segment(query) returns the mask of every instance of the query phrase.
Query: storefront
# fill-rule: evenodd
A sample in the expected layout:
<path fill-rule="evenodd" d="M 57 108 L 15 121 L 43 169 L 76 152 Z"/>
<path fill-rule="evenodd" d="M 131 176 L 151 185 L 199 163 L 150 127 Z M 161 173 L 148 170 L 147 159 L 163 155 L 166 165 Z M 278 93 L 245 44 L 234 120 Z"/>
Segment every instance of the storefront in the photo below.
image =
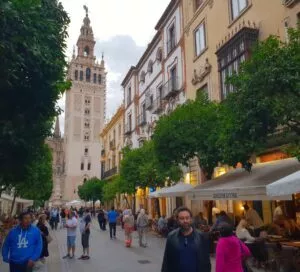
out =
<path fill-rule="evenodd" d="M 267 194 L 267 186 L 283 178 L 300 170 L 300 164 L 297 159 L 292 158 L 275 161 L 255 164 L 250 173 L 241 168 L 232 170 L 225 174 L 215 179 L 208 181 L 203 184 L 197 186 L 193 189 L 187 192 L 187 196 L 193 201 L 204 200 L 204 207 L 203 211 L 209 219 L 212 219 L 212 208 L 214 207 L 220 210 L 224 210 L 230 214 L 233 218 L 241 216 L 243 213 L 243 204 L 246 202 L 255 208 L 262 216 L 265 222 L 269 224 L 272 219 L 272 211 L 275 206 L 275 201 L 282 200 L 287 200 L 291 201 L 293 198 L 291 194 L 276 196 L 271 196 Z"/>

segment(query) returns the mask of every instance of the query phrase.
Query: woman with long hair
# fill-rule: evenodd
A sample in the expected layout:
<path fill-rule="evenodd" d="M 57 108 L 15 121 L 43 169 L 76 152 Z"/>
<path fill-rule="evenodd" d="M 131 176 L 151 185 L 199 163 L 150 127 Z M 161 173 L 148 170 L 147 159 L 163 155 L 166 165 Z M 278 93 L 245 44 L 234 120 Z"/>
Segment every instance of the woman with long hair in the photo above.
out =
<path fill-rule="evenodd" d="M 134 229 L 134 224 L 135 222 L 133 214 L 131 209 L 128 209 L 125 214 L 124 217 L 124 225 L 125 239 L 125 243 L 126 247 L 131 247 L 132 241 L 132 233 Z"/>
<path fill-rule="evenodd" d="M 251 254 L 247 246 L 241 241 L 233 234 L 233 228 L 230 224 L 226 223 L 221 223 L 219 226 L 220 234 L 221 236 L 218 242 L 216 252 L 216 272 L 241 272 L 245 271 L 246 262 L 245 262 L 247 258 L 251 256 Z"/>

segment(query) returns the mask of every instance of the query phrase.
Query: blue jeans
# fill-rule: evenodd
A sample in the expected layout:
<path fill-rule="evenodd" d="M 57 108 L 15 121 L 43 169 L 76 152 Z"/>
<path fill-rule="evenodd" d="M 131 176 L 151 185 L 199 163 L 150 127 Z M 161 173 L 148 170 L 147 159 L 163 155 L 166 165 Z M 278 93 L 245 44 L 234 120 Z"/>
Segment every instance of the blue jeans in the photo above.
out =
<path fill-rule="evenodd" d="M 75 247 L 76 243 L 76 236 L 67 236 L 67 246 L 68 248 Z"/>

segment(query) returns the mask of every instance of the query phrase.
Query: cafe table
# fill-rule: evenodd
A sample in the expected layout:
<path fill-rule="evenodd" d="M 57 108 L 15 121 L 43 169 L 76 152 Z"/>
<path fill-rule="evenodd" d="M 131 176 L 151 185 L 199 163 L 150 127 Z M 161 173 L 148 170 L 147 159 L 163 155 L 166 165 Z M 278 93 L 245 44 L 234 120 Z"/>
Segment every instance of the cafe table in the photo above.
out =
<path fill-rule="evenodd" d="M 281 245 L 293 247 L 300 249 L 300 241 L 291 241 L 287 242 L 280 242 Z"/>

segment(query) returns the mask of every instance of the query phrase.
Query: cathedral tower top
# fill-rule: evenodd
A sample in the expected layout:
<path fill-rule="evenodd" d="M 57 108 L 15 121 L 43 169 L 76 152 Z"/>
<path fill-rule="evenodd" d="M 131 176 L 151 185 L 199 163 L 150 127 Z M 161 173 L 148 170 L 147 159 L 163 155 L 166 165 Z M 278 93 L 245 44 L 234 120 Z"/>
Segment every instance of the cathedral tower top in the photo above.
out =
<path fill-rule="evenodd" d="M 88 15 L 88 10 L 87 6 L 84 6 L 85 12 L 86 10 L 86 15 L 83 21 L 83 24 L 80 31 L 80 35 L 77 42 L 78 52 L 78 57 L 83 58 L 95 59 L 94 50 L 95 45 L 95 41 L 93 32 L 92 28 L 90 24 L 90 19 Z"/>

